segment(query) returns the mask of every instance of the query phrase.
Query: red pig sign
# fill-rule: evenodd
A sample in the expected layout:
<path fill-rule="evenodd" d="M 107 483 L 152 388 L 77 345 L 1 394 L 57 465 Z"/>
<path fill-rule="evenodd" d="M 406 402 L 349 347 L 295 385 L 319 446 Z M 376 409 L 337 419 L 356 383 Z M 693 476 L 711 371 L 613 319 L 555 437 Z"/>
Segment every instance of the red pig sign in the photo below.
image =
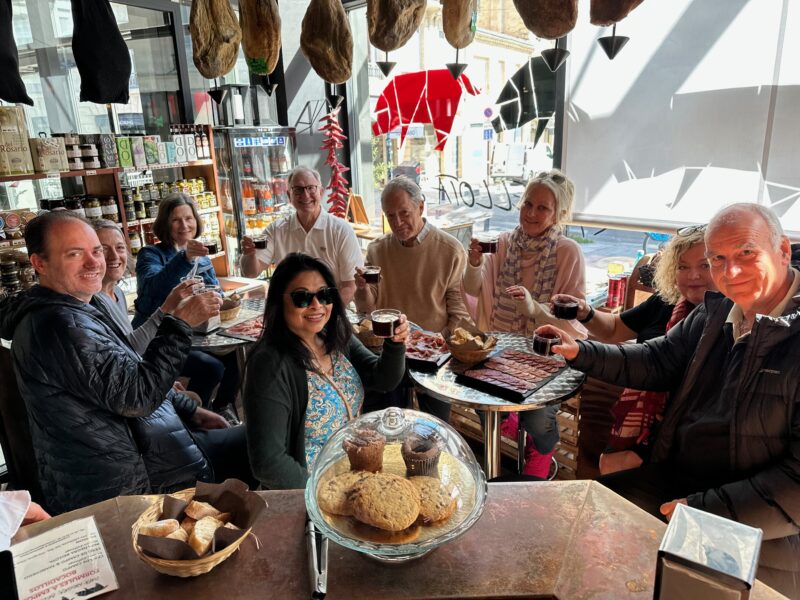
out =
<path fill-rule="evenodd" d="M 481 92 L 463 73 L 456 81 L 447 69 L 438 69 L 401 74 L 394 77 L 379 96 L 375 110 L 376 121 L 372 125 L 373 135 L 385 134 L 400 126 L 400 137 L 402 145 L 410 123 L 431 123 L 434 128 L 437 140 L 436 150 L 442 151 L 449 135 L 463 94 L 477 95 Z"/>

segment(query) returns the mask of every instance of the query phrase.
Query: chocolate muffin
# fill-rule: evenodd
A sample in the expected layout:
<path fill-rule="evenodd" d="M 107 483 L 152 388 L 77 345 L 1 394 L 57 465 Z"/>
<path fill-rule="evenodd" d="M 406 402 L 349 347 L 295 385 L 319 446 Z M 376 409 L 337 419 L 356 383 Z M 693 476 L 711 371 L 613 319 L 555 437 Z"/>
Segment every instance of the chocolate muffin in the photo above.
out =
<path fill-rule="evenodd" d="M 343 442 L 342 446 L 348 456 L 352 470 L 356 471 L 360 470 L 364 471 L 377 472 L 381 471 L 383 464 L 383 454 L 386 441 L 385 437 L 376 431 L 365 429 L 356 429 L 352 434 L 348 435 Z"/>
<path fill-rule="evenodd" d="M 418 433 L 411 433 L 404 441 L 401 448 L 401 453 L 407 469 L 407 476 L 427 476 L 438 477 L 438 464 L 441 451 L 441 445 L 438 439 L 434 434 L 428 435 L 422 435 Z"/>

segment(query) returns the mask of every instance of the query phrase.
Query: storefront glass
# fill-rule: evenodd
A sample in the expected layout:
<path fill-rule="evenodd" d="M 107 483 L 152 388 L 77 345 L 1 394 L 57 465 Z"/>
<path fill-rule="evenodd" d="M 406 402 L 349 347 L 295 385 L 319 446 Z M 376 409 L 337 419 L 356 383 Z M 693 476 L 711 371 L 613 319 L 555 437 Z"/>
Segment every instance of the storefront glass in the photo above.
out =
<path fill-rule="evenodd" d="M 455 118 L 447 141 L 441 150 L 436 150 L 438 121 L 410 123 L 403 141 L 400 126 L 375 136 L 371 125 L 376 119 L 376 109 L 382 107 L 381 94 L 394 77 L 429 69 L 445 69 L 445 64 L 456 62 L 456 50 L 448 44 L 442 31 L 442 11 L 440 3 L 429 3 L 423 23 L 416 34 L 401 48 L 388 54 L 388 61 L 398 63 L 388 77 L 384 77 L 377 63 L 387 60 L 385 53 L 368 44 L 365 6 L 348 11 L 355 41 L 354 76 L 349 86 L 350 101 L 357 118 L 351 121 L 352 160 L 363 170 L 371 170 L 354 178 L 354 187 L 378 213 L 380 191 L 387 180 L 401 174 L 411 177 L 423 188 L 429 210 L 439 207 L 481 208 L 488 218 L 481 220 L 481 227 L 504 230 L 514 227 L 518 219 L 515 207 L 523 188 L 521 184 L 533 173 L 551 167 L 555 126 L 553 117 L 538 142 L 534 144 L 538 119 L 497 133 L 491 123 L 499 114 L 498 96 L 510 77 L 543 49 L 553 46 L 553 41 L 536 39 L 524 26 L 511 0 L 489 0 L 480 4 L 475 38 L 472 44 L 459 52 L 459 62 L 468 63 L 464 74 L 479 92 L 474 95 L 465 91 L 442 109 L 446 112 L 455 108 Z M 363 103 L 364 89 L 369 93 L 368 115 L 358 112 Z M 551 79 L 541 85 L 554 86 L 554 75 Z M 437 112 L 434 101 L 430 101 L 431 113 Z M 424 90 L 417 94 L 424 100 Z"/>

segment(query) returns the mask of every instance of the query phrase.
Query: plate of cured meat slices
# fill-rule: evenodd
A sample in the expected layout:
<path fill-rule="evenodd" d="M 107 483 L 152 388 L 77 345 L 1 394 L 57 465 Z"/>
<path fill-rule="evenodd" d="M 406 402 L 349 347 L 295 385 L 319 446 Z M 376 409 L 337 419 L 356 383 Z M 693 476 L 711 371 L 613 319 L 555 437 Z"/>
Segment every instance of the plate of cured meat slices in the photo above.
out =
<path fill-rule="evenodd" d="M 409 367 L 420 370 L 436 370 L 448 360 L 451 356 L 444 339 L 441 334 L 429 332 L 419 329 L 414 326 L 410 332 L 406 340 L 406 360 Z"/>
<path fill-rule="evenodd" d="M 219 332 L 222 335 L 247 341 L 257 341 L 260 337 L 263 330 L 263 316 L 259 316 L 252 319 L 247 320 Z"/>
<path fill-rule="evenodd" d="M 545 357 L 511 349 L 506 349 L 475 366 L 457 374 L 456 382 L 491 394 L 504 399 L 516 402 L 522 402 L 533 393 L 551 380 L 567 367 L 561 359 Z"/>

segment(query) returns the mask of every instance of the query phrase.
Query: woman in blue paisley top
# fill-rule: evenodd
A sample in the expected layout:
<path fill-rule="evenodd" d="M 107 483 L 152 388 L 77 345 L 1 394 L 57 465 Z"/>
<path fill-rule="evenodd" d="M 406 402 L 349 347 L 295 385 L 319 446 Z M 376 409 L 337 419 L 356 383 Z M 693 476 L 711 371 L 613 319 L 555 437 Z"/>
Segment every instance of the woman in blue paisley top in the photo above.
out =
<path fill-rule="evenodd" d="M 330 270 L 321 261 L 300 253 L 289 254 L 278 266 L 271 280 L 266 303 L 264 333 L 249 358 L 245 374 L 243 399 L 250 461 L 255 475 L 266 489 L 304 488 L 309 469 L 323 446 L 335 431 L 358 413 L 363 403 L 364 390 L 391 391 L 401 382 L 405 369 L 405 339 L 409 331 L 404 314 L 394 337 L 385 339 L 381 356 L 374 355 L 354 336 Z"/>

